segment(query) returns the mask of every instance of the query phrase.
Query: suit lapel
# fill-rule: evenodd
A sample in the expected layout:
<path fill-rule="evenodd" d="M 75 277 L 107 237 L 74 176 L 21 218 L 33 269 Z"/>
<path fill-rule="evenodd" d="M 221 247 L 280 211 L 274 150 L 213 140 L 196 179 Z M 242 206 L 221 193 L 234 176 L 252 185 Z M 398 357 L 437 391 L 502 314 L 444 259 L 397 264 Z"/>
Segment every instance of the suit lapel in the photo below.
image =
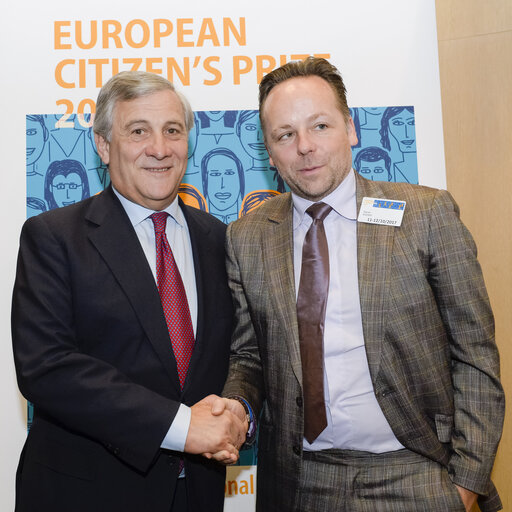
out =
<path fill-rule="evenodd" d="M 109 186 L 92 204 L 86 216 L 86 220 L 96 225 L 90 232 L 89 238 L 103 258 L 129 300 L 148 338 L 178 391 L 180 389 L 175 360 L 172 354 L 168 332 L 157 287 L 154 278 L 136 234 L 122 206 Z"/>
<path fill-rule="evenodd" d="M 293 213 L 291 195 L 282 196 L 282 201 L 275 201 L 276 209 L 269 214 L 268 219 L 269 225 L 263 240 L 263 257 L 266 280 L 269 286 L 270 296 L 273 303 L 272 307 L 278 317 L 279 324 L 284 326 L 285 341 L 289 355 L 293 371 L 300 385 L 302 385 L 302 372 L 300 354 L 296 308 L 295 285 L 293 255 Z"/>
<path fill-rule="evenodd" d="M 200 359 L 204 349 L 205 331 L 205 326 L 207 322 L 207 312 L 205 308 L 205 304 L 213 304 L 215 297 L 207 297 L 208 293 L 215 287 L 214 281 L 216 276 L 208 272 L 208 263 L 210 259 L 208 253 L 210 245 L 210 228 L 206 223 L 202 222 L 200 217 L 196 215 L 194 209 L 186 206 L 180 199 L 180 206 L 184 214 L 187 224 L 190 236 L 193 256 L 197 296 L 197 304 L 198 310 L 196 336 L 193 354 L 190 361 L 184 388 L 184 393 L 190 384 L 191 380 L 188 376 L 194 374 L 194 367 L 196 367 Z"/>
<path fill-rule="evenodd" d="M 357 251 L 359 288 L 363 330 L 368 361 L 373 383 L 378 375 L 387 311 L 386 295 L 389 287 L 392 248 L 396 227 L 386 226 L 357 222 Z M 383 197 L 382 187 L 377 183 L 363 179 L 356 173 L 357 212 L 359 212 L 363 197 Z"/>

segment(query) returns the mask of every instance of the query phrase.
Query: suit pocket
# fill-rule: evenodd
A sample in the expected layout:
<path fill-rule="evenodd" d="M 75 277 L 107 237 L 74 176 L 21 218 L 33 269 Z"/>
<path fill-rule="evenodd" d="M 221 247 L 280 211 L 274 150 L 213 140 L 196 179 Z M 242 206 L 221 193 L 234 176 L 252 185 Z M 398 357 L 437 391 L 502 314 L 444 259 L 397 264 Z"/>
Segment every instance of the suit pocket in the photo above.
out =
<path fill-rule="evenodd" d="M 32 458 L 34 462 L 62 474 L 89 481 L 95 479 L 95 472 L 87 454 L 70 446 L 50 438 L 41 436 L 37 439 L 32 439 L 28 446 L 27 458 Z"/>
<path fill-rule="evenodd" d="M 454 423 L 454 419 L 453 415 L 435 414 L 435 422 L 438 440 L 442 443 L 447 443 L 451 442 L 453 427 Z"/>

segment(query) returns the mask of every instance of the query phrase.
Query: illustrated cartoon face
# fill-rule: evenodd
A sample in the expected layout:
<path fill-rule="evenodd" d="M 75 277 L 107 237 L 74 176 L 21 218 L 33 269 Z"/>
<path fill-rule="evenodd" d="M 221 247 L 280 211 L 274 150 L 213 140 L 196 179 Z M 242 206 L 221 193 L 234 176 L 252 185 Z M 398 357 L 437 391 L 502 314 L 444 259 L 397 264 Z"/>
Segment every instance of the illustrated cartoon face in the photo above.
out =
<path fill-rule="evenodd" d="M 83 195 L 83 185 L 81 177 L 77 173 L 71 172 L 66 176 L 59 174 L 54 177 L 51 185 L 51 189 L 55 202 L 58 207 L 67 206 L 81 200 Z"/>
<path fill-rule="evenodd" d="M 360 168 L 358 172 L 363 176 L 369 180 L 384 181 L 388 181 L 388 171 L 387 171 L 384 159 L 382 159 L 372 162 L 362 159 L 360 163 Z"/>
<path fill-rule="evenodd" d="M 362 110 L 371 115 L 380 115 L 382 109 L 379 107 L 362 107 Z"/>
<path fill-rule="evenodd" d="M 343 180 L 351 169 L 352 161 L 351 145 L 357 144 L 357 137 L 352 119 L 346 120 L 340 110 L 333 90 L 327 82 L 318 76 L 308 76 L 289 79 L 275 86 L 270 92 L 263 106 L 264 123 L 271 164 L 276 166 L 281 176 L 297 195 L 313 201 L 318 201 L 333 191 Z"/>
<path fill-rule="evenodd" d="M 226 111 L 206 111 L 205 113 L 210 120 L 213 121 L 219 121 L 224 116 L 225 112 Z"/>
<path fill-rule="evenodd" d="M 263 137 L 263 134 L 257 114 L 243 122 L 240 126 L 240 142 L 247 154 L 256 160 L 268 160 L 268 155 Z"/>
<path fill-rule="evenodd" d="M 42 154 L 45 144 L 45 138 L 44 129 L 40 122 L 38 121 L 27 118 L 26 123 L 26 166 L 30 165 L 36 162 Z"/>
<path fill-rule="evenodd" d="M 235 205 L 240 194 L 240 182 L 236 162 L 228 156 L 224 155 L 215 155 L 209 159 L 207 167 L 208 191 L 208 196 L 211 203 L 217 210 L 224 211 Z"/>
<path fill-rule="evenodd" d="M 389 119 L 389 131 L 398 143 L 400 151 L 404 153 L 416 152 L 415 121 L 414 114 L 405 109 Z"/>
<path fill-rule="evenodd" d="M 171 90 L 163 90 L 128 101 L 119 101 L 114 109 L 111 140 L 107 141 L 100 136 L 95 137 L 98 152 L 105 163 L 109 165 L 111 180 L 115 188 L 126 198 L 151 210 L 162 210 L 172 203 L 177 194 L 180 183 L 187 167 L 188 139 L 183 107 L 177 95 Z"/>

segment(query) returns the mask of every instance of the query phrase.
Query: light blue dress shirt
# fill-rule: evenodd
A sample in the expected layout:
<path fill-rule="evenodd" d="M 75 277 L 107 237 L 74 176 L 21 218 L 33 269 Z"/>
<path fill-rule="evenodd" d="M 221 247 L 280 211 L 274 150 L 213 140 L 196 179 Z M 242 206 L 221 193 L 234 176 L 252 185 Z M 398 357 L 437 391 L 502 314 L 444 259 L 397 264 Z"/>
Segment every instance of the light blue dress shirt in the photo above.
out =
<path fill-rule="evenodd" d="M 165 210 L 169 215 L 166 226 L 166 235 L 183 282 L 187 296 L 195 337 L 197 328 L 197 295 L 192 247 L 188 227 L 177 197 Z M 113 187 L 114 192 L 119 199 L 129 218 L 136 233 L 157 284 L 156 267 L 156 250 L 154 226 L 153 221 L 148 217 L 155 212 L 125 198 Z M 191 418 L 191 410 L 188 406 L 181 404 L 168 432 L 161 444 L 162 448 L 183 452 Z M 169 346 L 169 357 L 172 357 L 171 346 Z"/>
<path fill-rule="evenodd" d="M 324 388 L 327 417 L 327 427 L 311 445 L 304 439 L 304 450 L 320 450 L 332 448 L 380 453 L 402 449 L 403 445 L 395 437 L 376 399 L 371 380 L 364 342 L 358 282 L 357 253 L 357 221 L 356 188 L 354 172 L 353 169 L 336 189 L 321 201 L 334 208 L 323 222 L 328 243 L 330 276 L 324 335 Z M 292 194 L 294 207 L 293 216 L 294 268 L 296 288 L 298 292 L 302 259 L 302 248 L 306 234 L 313 220 L 305 212 L 312 202 Z"/>

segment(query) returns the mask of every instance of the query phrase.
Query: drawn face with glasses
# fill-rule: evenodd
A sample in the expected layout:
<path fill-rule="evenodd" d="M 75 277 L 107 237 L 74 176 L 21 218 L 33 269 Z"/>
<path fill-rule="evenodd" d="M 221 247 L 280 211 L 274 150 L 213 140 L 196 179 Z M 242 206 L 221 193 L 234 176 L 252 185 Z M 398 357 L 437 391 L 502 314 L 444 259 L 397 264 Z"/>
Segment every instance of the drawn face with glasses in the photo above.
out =
<path fill-rule="evenodd" d="M 81 163 L 75 160 L 53 161 L 49 167 L 45 179 L 45 198 L 48 204 L 49 209 L 70 205 L 90 196 L 88 180 L 85 169 Z"/>

